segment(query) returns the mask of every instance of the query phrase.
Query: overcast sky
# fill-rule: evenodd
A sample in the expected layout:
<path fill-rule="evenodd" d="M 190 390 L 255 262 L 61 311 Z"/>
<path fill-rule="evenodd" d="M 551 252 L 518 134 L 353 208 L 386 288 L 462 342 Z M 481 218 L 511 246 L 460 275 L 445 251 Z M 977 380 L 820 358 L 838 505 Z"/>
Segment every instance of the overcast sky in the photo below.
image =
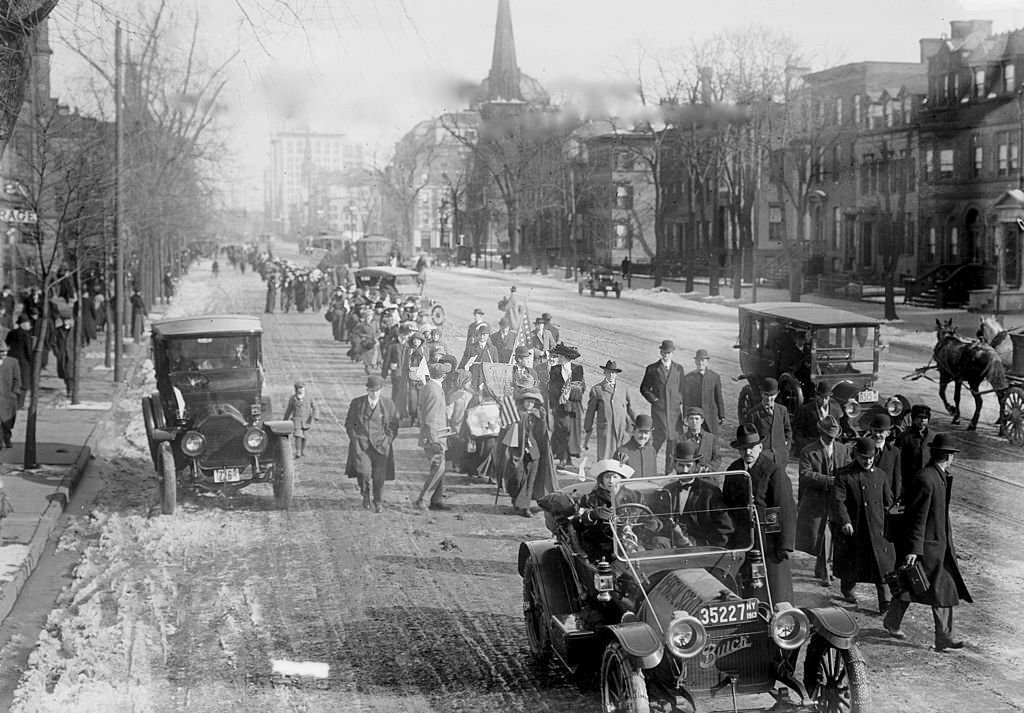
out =
<path fill-rule="evenodd" d="M 376 148 L 382 163 L 388 147 L 417 121 L 456 106 L 441 90 L 450 80 L 481 80 L 489 69 L 497 0 L 175 0 L 175 12 L 182 20 L 197 7 L 205 49 L 213 60 L 239 48 L 231 73 L 228 115 L 245 189 L 235 199 L 258 200 L 271 132 L 287 118 L 306 123 L 314 130 L 344 132 Z M 997 33 L 1024 26 L 1024 3 L 999 0 L 654 0 L 510 0 L 520 68 L 546 86 L 622 79 L 641 53 L 662 54 L 723 29 L 760 25 L 787 32 L 802 45 L 814 69 L 863 60 L 917 61 L 919 37 L 948 35 L 950 19 L 993 19 Z M 60 43 L 59 34 L 71 23 L 94 25 L 101 32 L 110 18 L 105 9 L 120 4 L 129 30 L 136 25 L 133 9 L 156 0 L 62 0 L 55 15 L 53 94 L 74 105 L 88 105 L 81 83 L 86 70 Z"/>

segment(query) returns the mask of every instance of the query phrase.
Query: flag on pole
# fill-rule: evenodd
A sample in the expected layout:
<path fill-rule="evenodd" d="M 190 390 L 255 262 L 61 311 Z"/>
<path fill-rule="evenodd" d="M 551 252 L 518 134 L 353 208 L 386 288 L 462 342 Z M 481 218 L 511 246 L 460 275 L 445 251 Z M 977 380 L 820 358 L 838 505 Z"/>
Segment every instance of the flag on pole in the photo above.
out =
<path fill-rule="evenodd" d="M 504 428 L 510 425 L 521 421 L 521 415 L 518 409 L 513 394 L 507 394 L 498 400 L 499 410 L 500 428 Z"/>

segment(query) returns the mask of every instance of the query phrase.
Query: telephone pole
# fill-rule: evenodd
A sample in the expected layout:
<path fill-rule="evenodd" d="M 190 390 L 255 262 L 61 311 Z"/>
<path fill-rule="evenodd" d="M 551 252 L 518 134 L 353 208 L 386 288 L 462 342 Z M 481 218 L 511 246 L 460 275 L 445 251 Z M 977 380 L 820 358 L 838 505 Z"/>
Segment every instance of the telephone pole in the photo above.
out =
<path fill-rule="evenodd" d="M 123 175 L 124 134 L 122 60 L 122 30 L 119 20 L 115 27 L 115 217 L 114 223 L 115 259 L 114 354 L 114 381 L 119 384 L 124 378 L 122 363 L 124 332 L 124 289 L 123 222 Z"/>

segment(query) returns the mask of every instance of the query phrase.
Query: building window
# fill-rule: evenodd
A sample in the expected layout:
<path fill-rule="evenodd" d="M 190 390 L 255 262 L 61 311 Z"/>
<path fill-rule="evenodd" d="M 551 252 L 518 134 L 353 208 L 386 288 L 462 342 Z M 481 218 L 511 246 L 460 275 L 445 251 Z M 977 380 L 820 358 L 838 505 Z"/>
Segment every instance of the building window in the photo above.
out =
<path fill-rule="evenodd" d="M 620 184 L 616 186 L 615 208 L 619 209 L 626 210 L 633 210 L 633 186 L 626 184 Z"/>
<path fill-rule="evenodd" d="M 783 207 L 779 204 L 771 204 L 769 207 L 769 240 L 777 242 L 782 242 L 783 238 Z"/>
<path fill-rule="evenodd" d="M 832 249 L 838 251 L 841 246 L 842 224 L 842 212 L 840 207 L 832 207 L 832 214 L 833 229 L 832 234 Z"/>
<path fill-rule="evenodd" d="M 935 227 L 933 226 L 929 227 L 928 239 L 928 260 L 931 262 L 935 261 L 937 249 L 937 232 Z"/>
<path fill-rule="evenodd" d="M 832 174 L 833 182 L 839 182 L 840 178 L 842 163 L 842 149 L 840 144 L 834 144 L 832 151 Z"/>
<path fill-rule="evenodd" d="M 1015 65 L 1011 62 L 1006 62 L 1003 66 L 1003 73 L 1004 93 L 1012 93 L 1016 90 L 1015 73 Z"/>
<path fill-rule="evenodd" d="M 620 221 L 616 221 L 614 228 L 614 249 L 619 250 L 624 250 L 628 249 L 629 245 L 630 228 L 628 223 Z"/>
<path fill-rule="evenodd" d="M 908 96 L 903 99 L 902 104 L 903 124 L 910 124 L 912 120 L 912 98 Z"/>
<path fill-rule="evenodd" d="M 972 170 L 972 177 L 976 178 L 982 175 L 984 168 L 984 147 L 981 145 L 979 136 L 976 133 L 972 138 L 973 151 Z"/>
<path fill-rule="evenodd" d="M 856 125 L 860 125 L 862 118 L 861 95 L 855 94 L 853 98 L 853 114 L 854 112 L 853 120 Z"/>
<path fill-rule="evenodd" d="M 914 214 L 911 212 L 906 212 L 904 220 L 904 245 L 903 254 L 910 256 L 914 255 L 915 229 Z"/>
<path fill-rule="evenodd" d="M 939 158 L 940 165 L 939 170 L 939 174 L 940 178 L 952 178 L 954 174 L 954 150 L 951 148 L 940 149 Z"/>
<path fill-rule="evenodd" d="M 630 171 L 634 170 L 635 164 L 635 157 L 630 150 L 620 151 L 618 155 L 618 168 L 625 171 Z"/>
<path fill-rule="evenodd" d="M 950 249 L 949 252 L 951 260 L 956 261 L 959 257 L 959 243 L 958 228 L 955 226 L 951 226 L 950 231 L 950 241 L 949 245 Z"/>
<path fill-rule="evenodd" d="M 884 127 L 884 105 L 880 102 L 876 102 L 869 105 L 868 110 L 868 129 L 876 129 Z"/>
<path fill-rule="evenodd" d="M 842 97 L 837 97 L 835 101 L 835 121 L 837 125 L 841 125 L 844 121 L 843 112 L 843 101 Z"/>
<path fill-rule="evenodd" d="M 860 192 L 865 195 L 870 193 L 871 170 L 874 160 L 873 154 L 866 154 L 862 156 L 860 166 Z"/>
<path fill-rule="evenodd" d="M 982 67 L 974 70 L 974 82 L 973 93 L 975 98 L 985 98 L 985 71 Z"/>
<path fill-rule="evenodd" d="M 925 150 L 924 154 L 923 171 L 923 177 L 926 182 L 930 182 L 934 177 L 934 150 L 929 148 Z"/>
<path fill-rule="evenodd" d="M 1005 131 L 1001 131 L 996 134 L 997 149 L 997 171 L 999 176 L 1005 176 L 1012 175 L 1016 172 L 1018 157 L 1017 132 Z"/>

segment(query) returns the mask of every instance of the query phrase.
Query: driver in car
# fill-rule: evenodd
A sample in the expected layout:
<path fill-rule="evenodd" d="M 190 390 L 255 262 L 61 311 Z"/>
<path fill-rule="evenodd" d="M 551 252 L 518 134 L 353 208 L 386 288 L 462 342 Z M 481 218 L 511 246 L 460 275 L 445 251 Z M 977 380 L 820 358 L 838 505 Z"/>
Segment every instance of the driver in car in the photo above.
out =
<path fill-rule="evenodd" d="M 637 492 L 620 484 L 622 480 L 630 478 L 635 473 L 631 467 L 613 459 L 605 459 L 596 462 L 592 470 L 596 475 L 596 487 L 581 498 L 578 504 L 580 510 L 576 521 L 581 543 L 591 559 L 609 558 L 613 552 L 613 539 L 612 526 L 614 508 L 630 504 L 643 505 L 643 497 Z M 672 546 L 669 540 L 656 534 L 663 527 L 659 518 L 648 516 L 635 523 L 620 525 L 620 536 L 635 535 L 635 544 L 642 549 L 663 549 Z"/>
<path fill-rule="evenodd" d="M 672 494 L 673 512 L 672 540 L 675 547 L 691 547 L 698 546 L 727 547 L 735 527 L 725 505 L 721 489 L 710 477 L 678 478 L 666 486 L 665 490 Z M 677 475 L 707 473 L 709 468 L 702 464 L 698 445 L 695 441 L 687 440 L 676 443 L 674 451 L 674 470 Z"/>

